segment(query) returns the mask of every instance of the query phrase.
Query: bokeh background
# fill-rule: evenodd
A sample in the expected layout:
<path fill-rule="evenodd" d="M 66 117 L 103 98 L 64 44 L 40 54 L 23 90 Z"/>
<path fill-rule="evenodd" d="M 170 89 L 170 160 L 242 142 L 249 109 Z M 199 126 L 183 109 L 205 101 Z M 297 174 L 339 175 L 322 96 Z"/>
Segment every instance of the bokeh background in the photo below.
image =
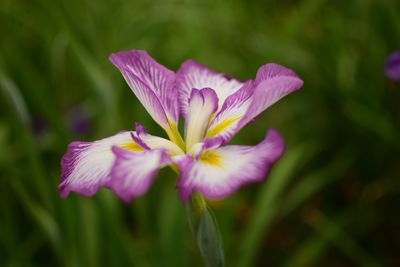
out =
<path fill-rule="evenodd" d="M 305 81 L 303 89 L 283 99 L 243 130 L 231 143 L 254 144 L 260 141 L 268 128 L 277 128 L 286 140 L 286 152 L 265 183 L 250 185 L 225 200 L 211 203 L 221 228 L 228 267 L 265 266 L 372 266 L 400 266 L 400 106 L 400 86 L 384 77 L 384 66 L 387 56 L 400 47 L 400 2 L 396 0 L 351 0 L 189 1 L 154 0 L 150 1 L 90 0 L 0 0 L 0 266 L 46 266 L 85 267 L 108 266 L 170 267 L 203 266 L 197 247 L 188 227 L 184 208 L 177 198 L 174 173 L 168 169 L 162 170 L 150 192 L 129 205 L 124 204 L 106 190 L 101 190 L 95 197 L 87 198 L 72 194 L 63 201 L 56 190 L 60 174 L 60 158 L 72 140 L 94 140 L 111 135 L 122 129 L 131 130 L 136 121 L 142 123 L 152 134 L 162 134 L 107 58 L 111 52 L 130 49 L 144 49 L 160 63 L 175 71 L 186 58 L 191 58 L 215 70 L 242 79 L 252 79 L 260 65 L 274 61 L 294 69 Z"/>

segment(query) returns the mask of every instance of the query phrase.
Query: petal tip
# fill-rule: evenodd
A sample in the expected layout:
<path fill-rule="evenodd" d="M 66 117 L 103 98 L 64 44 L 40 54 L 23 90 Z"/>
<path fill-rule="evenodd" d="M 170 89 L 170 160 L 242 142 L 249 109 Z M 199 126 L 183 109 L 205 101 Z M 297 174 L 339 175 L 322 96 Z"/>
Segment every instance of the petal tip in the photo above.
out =
<path fill-rule="evenodd" d="M 57 190 L 60 194 L 62 199 L 64 199 L 68 196 L 70 192 L 66 187 L 66 185 L 62 183 L 63 184 L 60 184 L 57 188 Z"/>
<path fill-rule="evenodd" d="M 122 51 L 116 52 L 110 54 L 108 57 L 109 61 L 115 65 L 116 67 L 120 69 L 124 67 L 125 63 L 125 62 L 129 62 L 131 60 L 136 60 L 140 58 L 141 57 L 149 57 L 149 56 L 146 51 L 142 50 L 126 50 Z"/>
<path fill-rule="evenodd" d="M 272 128 L 268 130 L 265 140 L 261 143 L 266 143 L 270 145 L 273 152 L 270 156 L 271 161 L 274 162 L 278 160 L 283 154 L 285 149 L 285 145 L 284 140 L 282 136 L 277 130 Z"/>

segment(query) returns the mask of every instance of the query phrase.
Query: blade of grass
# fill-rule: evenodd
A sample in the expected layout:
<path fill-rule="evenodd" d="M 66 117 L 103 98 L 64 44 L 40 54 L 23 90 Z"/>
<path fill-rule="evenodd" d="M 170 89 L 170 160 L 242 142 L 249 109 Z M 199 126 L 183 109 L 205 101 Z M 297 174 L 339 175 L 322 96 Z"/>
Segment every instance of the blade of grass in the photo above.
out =
<path fill-rule="evenodd" d="M 324 187 L 335 181 L 341 177 L 340 175 L 349 167 L 352 161 L 352 156 L 348 150 L 338 154 L 337 159 L 328 165 L 323 167 L 319 170 L 313 172 L 302 179 L 286 197 L 284 201 L 284 204 L 281 210 L 281 216 L 283 217 L 291 213 L 303 203 L 311 196 L 315 193 L 319 191 Z"/>
<path fill-rule="evenodd" d="M 38 196 L 43 202 L 46 207 L 52 210 L 53 206 L 51 199 L 51 192 L 49 189 L 49 185 L 46 181 L 46 177 L 39 153 L 37 152 L 36 143 L 31 131 L 31 121 L 28 109 L 17 85 L 0 70 L 0 88 L 2 93 L 8 101 L 8 105 L 10 106 L 15 117 L 16 118 L 18 135 L 24 145 L 28 159 L 25 163 L 31 171 L 31 176 L 28 181 L 25 182 L 28 184 L 32 184 L 32 188 L 35 188 Z"/>
<path fill-rule="evenodd" d="M 91 199 L 85 199 L 80 202 L 80 224 L 82 228 L 82 232 L 83 240 L 85 240 L 85 244 L 82 248 L 85 252 L 83 253 L 85 257 L 85 266 L 94 267 L 99 266 L 100 253 L 99 248 L 99 239 L 98 237 L 100 232 L 98 225 L 99 219 L 96 207 Z"/>
<path fill-rule="evenodd" d="M 76 55 L 80 62 L 90 81 L 92 82 L 94 91 L 96 92 L 103 104 L 104 109 L 105 109 L 103 113 L 105 117 L 104 122 L 104 127 L 103 131 L 109 132 L 111 130 L 115 130 L 120 123 L 118 114 L 117 105 L 117 98 L 115 94 L 116 91 L 108 77 L 103 71 L 100 65 L 96 61 L 84 48 L 79 42 L 72 38 L 71 42 L 71 46 Z"/>
<path fill-rule="evenodd" d="M 292 150 L 287 152 L 283 158 L 277 163 L 267 182 L 261 188 L 254 212 L 245 232 L 243 236 L 243 241 L 240 247 L 241 256 L 238 265 L 240 267 L 252 266 L 258 251 L 259 245 L 264 237 L 266 232 L 271 224 L 273 222 L 278 210 L 278 205 L 277 205 L 280 195 L 292 178 L 295 171 L 303 161 L 312 156 L 315 152 L 315 148 L 314 144 L 304 143 Z"/>
<path fill-rule="evenodd" d="M 140 242 L 140 240 L 134 239 L 130 230 L 129 229 L 134 222 L 128 221 L 129 222 L 124 222 L 122 214 L 122 207 L 123 203 L 116 198 L 115 195 L 110 192 L 102 191 L 100 195 L 100 208 L 99 217 L 102 222 L 102 229 L 105 233 L 100 232 L 104 240 L 108 242 L 106 246 L 107 252 L 107 264 L 111 266 L 120 266 L 128 264 L 131 266 L 147 267 L 152 266 L 148 263 L 153 259 L 148 259 L 148 254 L 144 253 L 144 248 Z"/>
<path fill-rule="evenodd" d="M 322 213 L 317 214 L 321 221 L 316 221 L 315 223 L 311 222 L 311 226 L 317 231 L 321 234 L 325 233 L 324 228 L 332 228 L 332 230 L 336 232 L 334 235 L 323 236 L 331 242 L 359 266 L 366 267 L 377 267 L 381 266 L 368 252 L 364 251 L 352 237 L 344 231 L 343 227 L 342 227 L 334 221 L 330 219 Z"/>
<path fill-rule="evenodd" d="M 171 266 L 182 267 L 187 266 L 187 255 L 185 243 L 185 233 L 188 232 L 188 227 L 186 227 L 186 222 L 184 214 L 184 206 L 179 201 L 175 190 L 171 190 L 174 186 L 166 186 L 162 196 L 160 205 L 159 206 L 158 225 L 159 231 L 159 242 L 161 250 L 160 265 L 166 267 Z M 171 185 L 171 183 L 167 184 Z"/>
<path fill-rule="evenodd" d="M 377 267 L 381 266 L 378 261 L 362 249 L 353 238 L 344 231 L 344 226 L 348 224 L 351 220 L 353 212 L 352 210 L 342 213 L 335 219 L 329 219 L 328 217 L 318 210 L 312 210 L 305 222 L 315 230 L 317 236 L 308 244 L 309 248 L 314 247 L 318 248 L 318 251 L 314 251 L 314 253 L 310 253 L 308 259 L 306 254 L 302 254 L 306 251 L 301 248 L 298 254 L 292 259 L 294 260 L 288 262 L 285 266 L 308 266 L 314 263 L 318 258 L 322 256 L 323 251 L 327 248 L 328 245 L 334 245 L 348 257 L 358 266 L 367 267 Z M 302 260 L 299 262 L 294 262 L 297 260 Z"/>
<path fill-rule="evenodd" d="M 53 216 L 45 209 L 34 200 L 32 199 L 19 179 L 14 179 L 10 182 L 13 188 L 17 194 L 16 194 L 19 198 L 20 202 L 30 214 L 34 222 L 36 222 L 39 227 L 51 242 L 55 254 L 60 260 L 62 257 L 62 251 L 60 233 L 60 229 Z"/>

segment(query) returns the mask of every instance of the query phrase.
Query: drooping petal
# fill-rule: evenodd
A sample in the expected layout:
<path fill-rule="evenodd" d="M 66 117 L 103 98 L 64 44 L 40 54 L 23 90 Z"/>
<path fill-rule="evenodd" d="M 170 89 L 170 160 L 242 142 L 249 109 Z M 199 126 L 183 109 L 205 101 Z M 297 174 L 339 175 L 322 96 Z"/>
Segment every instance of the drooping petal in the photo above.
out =
<path fill-rule="evenodd" d="M 249 183 L 262 181 L 266 176 L 272 165 L 282 155 L 284 148 L 283 138 L 274 130 L 269 130 L 267 136 L 262 142 L 255 146 L 225 146 L 214 149 L 204 150 L 198 159 L 188 156 L 175 160 L 181 171 L 177 186 L 182 201 L 186 201 L 191 194 L 196 191 L 211 199 L 226 197 L 236 191 L 241 186 Z"/>
<path fill-rule="evenodd" d="M 176 74 L 176 81 L 175 86 L 179 92 L 179 97 L 181 112 L 181 114 L 185 117 L 189 110 L 188 100 L 191 94 L 193 88 L 201 89 L 202 88 L 210 88 L 214 89 L 216 93 L 219 100 L 220 105 L 219 110 L 222 105 L 227 97 L 235 92 L 241 88 L 244 84 L 234 79 L 230 79 L 225 75 L 216 73 L 199 64 L 192 60 L 188 60 L 183 63 L 179 69 Z"/>
<path fill-rule="evenodd" d="M 200 142 L 203 138 L 208 125 L 210 120 L 211 115 L 217 110 L 218 106 L 218 98 L 214 90 L 209 88 L 205 88 L 200 90 L 196 89 L 192 89 L 191 95 L 189 101 L 189 107 L 188 112 L 185 118 L 185 133 L 186 151 L 189 151 L 192 146 L 196 143 Z"/>
<path fill-rule="evenodd" d="M 116 135 L 93 142 L 74 142 L 69 145 L 66 153 L 61 160 L 61 182 L 58 189 L 62 196 L 65 197 L 72 191 L 88 196 L 95 194 L 100 187 L 105 185 L 110 178 L 110 171 L 114 161 L 115 157 L 111 149 L 114 146 L 118 146 L 126 150 L 138 153 L 144 151 L 144 149 L 132 139 L 131 134 L 135 132 L 121 132 Z"/>
<path fill-rule="evenodd" d="M 132 50 L 130 51 L 124 51 L 113 54 L 110 55 L 109 59 L 120 71 L 135 94 L 155 121 L 160 124 L 163 128 L 168 128 L 170 122 L 177 124 L 179 117 L 178 92 L 173 86 L 175 75 L 172 71 L 159 64 L 148 55 L 145 51 Z"/>
<path fill-rule="evenodd" d="M 233 135 L 262 112 L 280 99 L 294 91 L 300 89 L 304 82 L 291 70 L 280 65 L 276 64 L 265 64 L 258 71 L 255 80 L 247 83 L 238 91 L 227 98 L 221 110 L 211 123 L 206 135 L 207 139 L 218 138 L 222 138 L 225 143 L 229 141 Z"/>
<path fill-rule="evenodd" d="M 114 193 L 126 202 L 130 202 L 133 198 L 145 194 L 149 189 L 159 169 L 169 163 L 169 158 L 164 150 L 148 150 L 141 153 L 134 153 L 116 146 L 113 146 L 112 150 L 116 157 L 114 164 L 111 170 L 111 179 L 107 182 L 106 186 L 112 189 Z"/>

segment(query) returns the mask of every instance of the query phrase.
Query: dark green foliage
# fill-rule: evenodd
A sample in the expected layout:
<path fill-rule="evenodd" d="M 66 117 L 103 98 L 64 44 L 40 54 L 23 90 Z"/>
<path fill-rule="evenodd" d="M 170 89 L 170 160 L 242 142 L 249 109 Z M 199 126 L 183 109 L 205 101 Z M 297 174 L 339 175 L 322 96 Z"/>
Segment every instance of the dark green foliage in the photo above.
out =
<path fill-rule="evenodd" d="M 396 0 L 317 0 L 221 1 L 163 0 L 141 1 L 37 0 L 0 0 L 0 266 L 43 267 L 47 266 L 84 267 L 110 266 L 169 267 L 204 266 L 201 257 L 186 220 L 184 206 L 179 202 L 175 189 L 176 175 L 169 170 L 163 170 L 148 194 L 126 206 L 106 189 L 90 199 L 72 194 L 62 201 L 56 190 L 60 173 L 60 159 L 70 141 L 77 140 L 94 140 L 111 135 L 123 129 L 132 129 L 137 120 L 153 134 L 163 134 L 146 113 L 118 72 L 106 58 L 112 52 L 127 49 L 144 49 L 159 62 L 175 71 L 186 58 L 192 58 L 216 70 L 244 80 L 253 78 L 258 67 L 267 62 L 276 62 L 294 69 L 305 81 L 304 88 L 277 103 L 239 133 L 231 143 L 254 144 L 260 141 L 268 128 L 277 128 L 286 139 L 286 152 L 265 183 L 248 186 L 223 201 L 210 203 L 219 223 L 224 244 L 226 267 L 273 266 L 400 266 L 400 215 L 400 107 L 400 86 L 386 79 L 383 72 L 386 57 L 400 46 L 400 2 Z M 71 122 L 74 111 L 82 112 L 90 121 L 89 131 L 77 135 Z"/>

